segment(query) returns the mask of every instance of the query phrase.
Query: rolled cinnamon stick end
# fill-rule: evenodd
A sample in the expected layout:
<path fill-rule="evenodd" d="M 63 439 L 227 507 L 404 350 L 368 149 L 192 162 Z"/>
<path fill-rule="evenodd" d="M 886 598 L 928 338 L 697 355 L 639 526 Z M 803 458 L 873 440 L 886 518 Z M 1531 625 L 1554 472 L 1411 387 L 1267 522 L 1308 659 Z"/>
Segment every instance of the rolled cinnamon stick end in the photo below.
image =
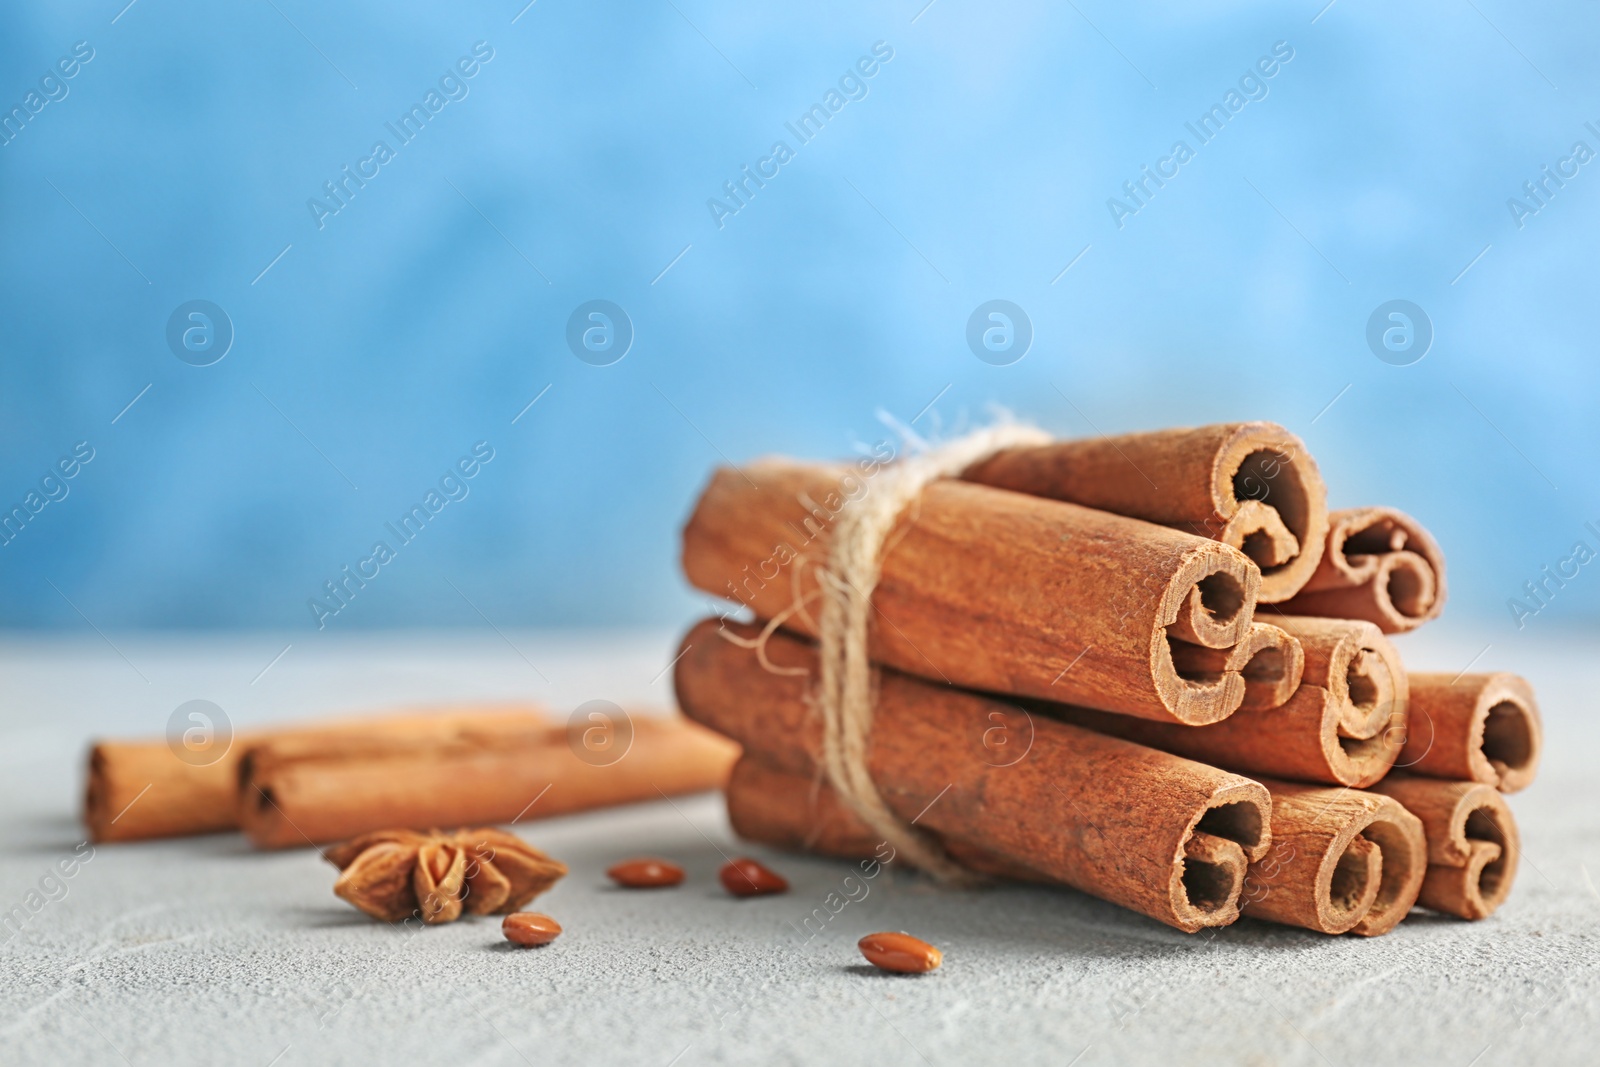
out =
<path fill-rule="evenodd" d="M 1305 655 L 1304 683 L 1327 689 L 1340 707 L 1340 735 L 1346 737 L 1365 739 L 1406 724 L 1409 704 L 1408 678 L 1396 648 L 1374 624 L 1359 620 L 1309 617 L 1274 613 L 1270 621 L 1298 639 Z"/>
<path fill-rule="evenodd" d="M 236 803 L 240 824 L 255 847 L 278 848 L 320 844 L 386 828 L 412 829 L 516 822 L 721 788 L 738 753 L 736 745 L 681 717 L 631 716 L 631 742 L 623 752 L 598 756 L 572 741 L 566 725 L 468 725 L 447 736 L 399 738 L 348 736 L 332 739 L 280 738 L 255 744 L 241 762 Z"/>
<path fill-rule="evenodd" d="M 1418 898 L 1429 863 L 1423 823 L 1394 799 L 1376 793 L 1304 785 L 1268 779 L 1263 782 L 1273 796 L 1274 849 L 1252 866 L 1241 909 L 1245 915 L 1333 934 L 1352 932 L 1366 937 L 1387 933 L 1407 914 Z"/>
<path fill-rule="evenodd" d="M 1491 786 L 1479 783 L 1446 781 L 1397 773 L 1379 784 L 1373 790 L 1396 799 L 1421 820 L 1427 840 L 1429 865 L 1418 900 L 1422 906 L 1467 919 L 1484 919 L 1506 900 L 1515 878 L 1520 852 L 1520 838 L 1513 816 L 1503 796 Z"/>
<path fill-rule="evenodd" d="M 1404 633 L 1441 614 L 1446 597 L 1444 557 L 1433 538 L 1419 522 L 1397 509 L 1382 507 L 1337 510 L 1329 515 L 1328 545 L 1318 566 L 1303 590 L 1283 607 L 1294 614 L 1361 619 L 1374 623 L 1386 633 Z"/>
<path fill-rule="evenodd" d="M 946 480 L 932 483 L 899 519 L 888 539 L 876 590 L 870 652 L 876 662 L 935 681 L 984 690 L 1064 699 L 1163 721 L 1202 723 L 1225 719 L 1243 700 L 1245 682 L 1235 671 L 1186 677 L 1172 662 L 1175 641 L 1229 649 L 1249 634 L 1260 575 L 1247 556 L 1225 545 L 1135 519 L 965 482 Z M 798 633 L 816 637 L 824 568 L 838 516 L 853 502 L 873 492 L 881 464 L 838 469 L 771 459 L 739 470 L 716 471 L 683 532 L 683 568 L 692 585 L 734 600 Z"/>
<path fill-rule="evenodd" d="M 1190 932 L 1236 919 L 1239 887 L 1185 856 L 1196 831 L 1235 842 L 1247 860 L 1257 858 L 1270 842 L 1269 796 L 1261 785 L 1223 770 L 1028 714 L 1020 708 L 887 670 L 877 670 L 877 707 L 867 755 L 868 770 L 890 810 L 949 841 L 979 843 L 989 854 Z M 717 620 L 706 620 L 688 633 L 674 676 L 679 704 L 688 716 L 740 742 L 746 752 L 794 775 L 814 775 L 823 731 L 811 703 L 819 657 L 810 643 L 776 632 L 766 643 L 765 658 L 780 674 L 766 669 L 753 648 L 726 640 Z M 725 623 L 733 637 L 748 644 L 760 634 L 757 627 Z"/>
<path fill-rule="evenodd" d="M 1297 437 L 1274 423 L 1252 422 L 1138 433 L 1006 450 L 968 469 L 962 478 L 991 486 L 1074 503 L 1177 528 L 1239 548 L 1257 564 L 1262 574 L 1259 600 L 1274 604 L 1292 597 L 1316 571 L 1328 537 L 1326 489 L 1315 462 Z"/>
<path fill-rule="evenodd" d="M 343 716 L 316 723 L 297 723 L 275 728 L 240 733 L 209 763 L 192 762 L 193 756 L 182 757 L 164 740 L 128 741 L 101 740 L 92 747 L 88 761 L 83 820 L 93 840 L 100 842 L 128 841 L 226 831 L 238 828 L 237 797 L 240 761 L 250 746 L 266 740 L 302 740 L 308 743 L 348 735 L 394 738 L 440 736 L 470 723 L 486 727 L 529 727 L 551 723 L 544 707 L 525 704 L 482 705 L 453 705 L 363 716 Z"/>
<path fill-rule="evenodd" d="M 1431 777 L 1491 784 L 1504 793 L 1516 792 L 1530 784 L 1536 773 L 1542 749 L 1542 719 L 1528 681 L 1509 673 L 1459 675 L 1420 673 L 1410 675 L 1411 710 L 1406 733 L 1406 744 L 1396 764 L 1409 772 Z"/>
<path fill-rule="evenodd" d="M 1280 707 L 1262 711 L 1239 711 L 1223 722 L 1195 727 L 1151 722 L 1074 706 L 1030 701 L 1027 706 L 1060 720 L 1244 774 L 1364 788 L 1382 779 L 1394 764 L 1406 739 L 1403 729 L 1390 728 L 1368 738 L 1351 738 L 1340 731 L 1344 706 L 1326 689 L 1303 682 L 1293 696 Z"/>
<path fill-rule="evenodd" d="M 1506 862 L 1505 850 L 1500 844 L 1484 840 L 1472 840 L 1467 843 L 1469 852 L 1466 864 L 1460 867 L 1429 865 L 1424 883 L 1421 903 L 1428 908 L 1470 920 L 1486 919 L 1503 901 L 1506 893 L 1497 890 L 1503 876 L 1496 873 Z"/>
<path fill-rule="evenodd" d="M 1264 622 L 1255 621 L 1245 639 L 1229 649 L 1213 649 L 1185 642 L 1173 642 L 1171 646 L 1174 665 L 1182 677 L 1198 677 L 1236 671 L 1244 681 L 1245 691 L 1239 710 L 1267 710 L 1278 707 L 1289 699 L 1302 683 L 1305 660 L 1304 650 L 1298 640 L 1281 628 Z"/>

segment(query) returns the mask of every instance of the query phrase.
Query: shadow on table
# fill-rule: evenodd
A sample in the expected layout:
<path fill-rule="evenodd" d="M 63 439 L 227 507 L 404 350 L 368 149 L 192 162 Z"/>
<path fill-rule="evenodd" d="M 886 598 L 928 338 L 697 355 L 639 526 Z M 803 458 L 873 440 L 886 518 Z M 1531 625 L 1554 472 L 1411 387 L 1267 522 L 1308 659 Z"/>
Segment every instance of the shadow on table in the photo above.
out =
<path fill-rule="evenodd" d="M 76 818 L 60 815 L 46 815 L 20 821 L 9 827 L 16 835 L 17 839 L 6 843 L 6 852 L 15 855 L 60 855 L 70 853 L 88 838 L 88 831 Z"/>
<path fill-rule="evenodd" d="M 289 916 L 296 921 L 295 925 L 308 929 L 334 929 L 372 927 L 383 924 L 354 908 L 347 906 L 331 906 L 327 907 L 301 907 L 288 909 Z M 387 924 L 398 929 L 400 924 Z"/>
<path fill-rule="evenodd" d="M 937 972 L 906 973 L 889 971 L 867 964 L 851 964 L 840 968 L 846 973 L 859 978 L 907 981 L 917 981 Z"/>

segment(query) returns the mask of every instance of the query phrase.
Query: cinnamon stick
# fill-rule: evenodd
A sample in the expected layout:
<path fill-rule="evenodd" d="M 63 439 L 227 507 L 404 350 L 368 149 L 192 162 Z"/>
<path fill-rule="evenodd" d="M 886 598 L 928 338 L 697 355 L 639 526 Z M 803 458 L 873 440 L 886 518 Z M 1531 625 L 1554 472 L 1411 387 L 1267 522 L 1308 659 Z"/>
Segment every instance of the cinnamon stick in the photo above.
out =
<path fill-rule="evenodd" d="M 467 724 L 517 726 L 551 723 L 546 710 L 533 704 L 450 706 L 376 715 L 347 717 L 239 733 L 215 761 L 201 766 L 180 760 L 165 740 L 126 741 L 102 740 L 93 745 L 89 756 L 83 819 L 93 840 L 100 842 L 126 841 L 226 831 L 238 828 L 236 802 L 240 759 L 252 745 L 272 739 L 302 739 L 309 743 L 341 735 L 426 738 L 457 730 Z"/>
<path fill-rule="evenodd" d="M 1267 779 L 1263 781 L 1273 797 L 1273 849 L 1251 867 L 1242 905 L 1243 915 L 1334 934 L 1349 932 L 1373 937 L 1388 932 L 1409 912 L 1421 891 L 1429 858 L 1422 822 L 1392 798 L 1369 792 L 1318 787 Z"/>
<path fill-rule="evenodd" d="M 1406 739 L 1403 730 L 1388 729 L 1366 739 L 1345 736 L 1340 729 L 1346 706 L 1328 689 L 1304 683 L 1281 707 L 1264 711 L 1239 711 L 1223 722 L 1195 727 L 1151 722 L 1074 706 L 1031 701 L 1028 706 L 1056 719 L 1249 775 L 1265 775 L 1291 780 L 1364 788 L 1382 779 L 1395 762 Z"/>
<path fill-rule="evenodd" d="M 934 482 L 899 520 L 886 545 L 869 652 L 876 662 L 942 682 L 975 688 L 1069 700 L 1162 721 L 1201 723 L 1225 719 L 1243 700 L 1245 683 L 1236 670 L 1185 678 L 1174 664 L 1177 642 L 1230 649 L 1249 634 L 1260 572 L 1242 553 L 1216 542 L 1105 512 L 952 480 Z M 717 470 L 683 532 L 683 567 L 694 586 L 738 601 L 796 631 L 813 637 L 834 520 L 852 501 L 874 491 L 867 467 L 827 468 L 771 459 L 740 470 Z"/>
<path fill-rule="evenodd" d="M 735 833 L 742 838 L 785 850 L 810 852 L 842 859 L 892 861 L 893 849 L 844 804 L 832 787 L 818 777 L 789 773 L 747 753 L 735 764 L 726 789 L 727 812 Z M 943 838 L 941 843 L 953 858 L 975 872 L 998 878 L 1034 882 L 1049 881 L 1039 872 L 957 839 Z"/>
<path fill-rule="evenodd" d="M 1542 748 L 1542 721 L 1530 684 L 1516 675 L 1499 672 L 1456 676 L 1424 673 L 1410 675 L 1411 708 L 1406 743 L 1397 764 L 1413 773 L 1431 777 L 1487 783 L 1508 794 L 1526 787 L 1535 775 Z"/>
<path fill-rule="evenodd" d="M 593 764 L 572 745 L 565 725 L 465 723 L 448 736 L 392 738 L 349 734 L 332 739 L 280 738 L 256 743 L 242 762 L 236 803 L 242 828 L 257 848 L 281 848 L 336 841 L 383 828 L 413 829 L 513 822 L 720 788 L 737 754 L 736 746 L 683 718 L 633 716 L 631 746 L 613 762 Z"/>
<path fill-rule="evenodd" d="M 739 837 L 786 850 L 811 852 L 846 859 L 872 858 L 886 842 L 838 798 L 837 794 L 819 775 L 790 773 L 746 751 L 733 767 L 726 788 L 726 806 L 731 827 Z"/>
<path fill-rule="evenodd" d="M 1429 863 L 1418 900 L 1421 906 L 1467 919 L 1485 919 L 1505 901 L 1513 885 L 1520 854 L 1520 838 L 1513 816 L 1503 796 L 1489 784 L 1445 781 L 1397 773 L 1375 787 L 1375 791 L 1396 799 L 1421 820 L 1427 838 Z"/>
<path fill-rule="evenodd" d="M 1272 422 L 1251 422 L 1137 433 L 1007 450 L 971 468 L 962 477 L 984 484 L 1078 504 L 1166 525 L 1239 548 L 1259 566 L 1262 576 L 1259 598 L 1262 603 L 1277 603 L 1291 598 L 1315 572 L 1324 551 L 1328 528 L 1325 485 L 1314 461 L 1296 436 Z"/>
<path fill-rule="evenodd" d="M 1269 799 L 1264 788 L 1248 779 L 1134 744 L 1032 716 L 1006 704 L 885 669 L 876 672 L 878 700 L 865 762 L 891 811 L 946 838 L 966 842 L 1058 881 L 1189 931 L 1234 921 L 1245 866 L 1270 844 Z M 717 620 L 706 620 L 686 635 L 674 680 L 684 714 L 740 742 L 749 753 L 795 775 L 815 774 L 823 731 L 808 702 L 819 665 L 815 646 L 778 632 L 765 644 L 766 669 L 754 650 L 725 639 Z M 1031 740 L 1024 757 L 997 762 L 992 730 Z M 748 625 L 722 624 L 740 642 L 753 643 L 760 631 Z"/>
<path fill-rule="evenodd" d="M 1283 609 L 1294 614 L 1363 619 L 1374 623 L 1386 633 L 1404 633 L 1440 615 L 1446 598 L 1444 558 L 1432 536 L 1413 517 L 1393 508 L 1371 507 L 1334 511 L 1329 516 L 1328 541 L 1322 560 L 1302 590 Z"/>

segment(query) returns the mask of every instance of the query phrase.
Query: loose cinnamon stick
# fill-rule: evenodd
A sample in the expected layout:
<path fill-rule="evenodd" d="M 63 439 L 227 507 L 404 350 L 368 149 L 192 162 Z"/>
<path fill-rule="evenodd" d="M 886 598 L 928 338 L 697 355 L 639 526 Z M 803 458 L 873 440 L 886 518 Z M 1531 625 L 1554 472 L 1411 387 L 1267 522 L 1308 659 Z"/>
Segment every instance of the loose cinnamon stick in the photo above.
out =
<path fill-rule="evenodd" d="M 1163 721 L 1202 723 L 1223 719 L 1240 705 L 1246 686 L 1236 670 L 1185 679 L 1172 661 L 1176 641 L 1228 649 L 1248 635 L 1260 573 L 1242 553 L 1216 542 L 1104 512 L 947 479 L 930 485 L 890 534 L 877 590 L 870 653 L 880 663 L 938 681 L 993 691 L 1054 697 Z M 731 598 L 798 632 L 815 637 L 821 579 L 835 518 L 853 500 L 873 491 L 871 473 L 769 460 L 741 470 L 717 470 L 684 530 L 683 566 L 692 585 Z"/>
<path fill-rule="evenodd" d="M 286 738 L 256 743 L 241 763 L 237 802 L 241 826 L 257 848 L 282 848 L 340 840 L 380 828 L 408 829 L 515 822 L 722 787 L 738 748 L 696 724 L 677 718 L 634 716 L 631 747 L 614 762 L 595 766 L 571 747 L 566 726 L 525 725 L 514 729 L 468 723 L 449 737 L 391 739 L 358 735 L 327 739 Z"/>
<path fill-rule="evenodd" d="M 1056 880 L 1189 932 L 1234 921 L 1245 863 L 1261 854 L 1270 841 L 1267 792 L 1255 782 L 1208 766 L 1027 714 L 1009 705 L 881 669 L 866 765 L 886 803 L 901 817 L 948 839 L 964 841 Z M 674 680 L 684 714 L 739 741 L 747 751 L 793 774 L 814 775 L 823 732 L 809 700 L 819 664 L 814 645 L 777 633 L 765 645 L 765 659 L 782 674 L 765 669 L 754 650 L 723 638 L 717 620 L 706 620 L 686 635 Z M 1025 757 L 997 765 L 995 747 L 984 740 L 998 726 L 1017 738 L 1032 738 Z M 1203 856 L 1189 852 L 1197 832 L 1219 839 Z M 740 641 L 752 642 L 759 631 L 755 627 L 725 623 Z"/>
<path fill-rule="evenodd" d="M 988 485 L 1074 503 L 1173 527 L 1241 549 L 1262 571 L 1259 601 L 1272 604 L 1291 598 L 1314 573 L 1323 554 L 1328 528 L 1325 485 L 1303 442 L 1282 427 L 1265 421 L 1137 433 L 1007 450 L 967 470 L 962 477 Z"/>
<path fill-rule="evenodd" d="M 1520 677 L 1507 673 L 1459 675 L 1419 673 L 1410 675 L 1411 709 L 1406 734 L 1408 738 L 1397 764 L 1410 772 L 1431 777 L 1487 783 L 1508 794 L 1526 787 L 1534 778 L 1542 749 L 1542 720 L 1530 685 Z"/>
<path fill-rule="evenodd" d="M 103 740 L 92 746 L 89 759 L 83 818 L 93 840 L 100 842 L 126 841 L 226 831 L 238 828 L 236 804 L 239 762 L 250 746 L 271 739 L 303 739 L 309 742 L 345 735 L 391 738 L 440 736 L 469 725 L 515 728 L 551 723 L 546 710 L 532 704 L 449 706 L 378 715 L 346 717 L 236 734 L 227 750 L 209 765 L 194 765 L 179 758 L 164 740 L 128 741 Z"/>
<path fill-rule="evenodd" d="M 1503 796 L 1490 785 L 1470 782 L 1452 782 L 1397 773 L 1375 787 L 1375 791 L 1396 799 L 1422 821 L 1428 844 L 1429 865 L 1418 899 L 1421 906 L 1467 919 L 1485 919 L 1505 901 L 1512 887 L 1520 855 L 1520 837 L 1511 812 Z"/>
<path fill-rule="evenodd" d="M 1210 673 L 1238 672 L 1244 681 L 1245 691 L 1239 710 L 1260 711 L 1278 707 L 1289 699 L 1302 683 L 1306 657 L 1299 640 L 1277 626 L 1256 620 L 1244 639 L 1230 649 L 1212 649 L 1184 642 L 1172 644 L 1174 663 L 1181 676 L 1194 678 Z"/>
<path fill-rule="evenodd" d="M 1422 525 L 1405 513 L 1392 508 L 1372 507 L 1335 511 L 1330 514 L 1327 546 L 1317 568 L 1301 591 L 1283 609 L 1294 614 L 1362 619 L 1378 625 L 1385 633 L 1404 633 L 1441 614 L 1446 596 L 1444 558 L 1434 540 Z"/>
<path fill-rule="evenodd" d="M 1375 625 L 1359 620 L 1314 618 L 1273 613 L 1270 621 L 1298 639 L 1303 649 L 1305 660 L 1303 683 L 1327 689 L 1341 708 L 1339 732 L 1342 737 L 1365 739 L 1406 723 L 1409 691 L 1406 675 L 1397 650 Z"/>
<path fill-rule="evenodd" d="M 1406 739 L 1402 730 L 1388 729 L 1366 739 L 1347 737 L 1340 730 L 1345 706 L 1327 689 L 1305 683 L 1280 707 L 1264 711 L 1239 711 L 1223 722 L 1195 727 L 1151 722 L 1069 705 L 1029 702 L 1027 706 L 1055 718 L 1110 735 L 1250 775 L 1267 775 L 1291 780 L 1366 788 L 1384 777 L 1395 762 Z"/>
<path fill-rule="evenodd" d="M 1267 779 L 1263 781 L 1273 797 L 1273 850 L 1252 865 L 1242 905 L 1243 915 L 1299 926 L 1329 934 L 1353 932 L 1367 937 L 1388 933 L 1409 911 L 1421 891 L 1429 858 L 1422 822 L 1392 798 L 1369 792 L 1318 787 Z"/>

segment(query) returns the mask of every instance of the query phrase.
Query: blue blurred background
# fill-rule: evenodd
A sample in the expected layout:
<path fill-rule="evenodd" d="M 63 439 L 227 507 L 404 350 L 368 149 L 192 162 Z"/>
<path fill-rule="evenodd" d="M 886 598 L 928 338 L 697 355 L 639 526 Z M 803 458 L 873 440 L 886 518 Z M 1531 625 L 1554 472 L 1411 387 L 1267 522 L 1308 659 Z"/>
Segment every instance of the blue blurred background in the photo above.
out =
<path fill-rule="evenodd" d="M 1067 436 L 1250 418 L 1276 419 L 1306 438 L 1337 506 L 1389 502 L 1430 524 L 1451 559 L 1452 615 L 1513 636 L 1508 600 L 1599 528 L 1594 294 L 1600 167 L 1573 150 L 1600 151 L 1595 4 L 1525 9 L 1501 0 L 1407 7 L 1359 2 L 1132 7 L 1104 2 L 744 5 L 707 0 L 309 4 L 303 0 L 103 0 L 7 6 L 0 16 L 1 418 L 0 507 L 47 501 L 0 546 L 0 624 L 17 629 L 318 628 L 307 601 L 359 560 L 479 442 L 493 454 L 327 627 L 663 625 L 704 608 L 677 573 L 677 530 L 711 465 L 774 451 L 830 457 L 890 436 L 880 412 L 931 436 L 983 419 L 992 403 Z M 980 360 L 965 340 L 969 315 L 992 298 L 1014 301 L 1032 324 L 1031 348 L 1005 367 Z M 1373 309 L 1399 298 L 1421 307 L 1434 336 L 1420 361 L 1380 359 L 1366 338 Z M 569 317 L 593 299 L 622 308 L 634 337 L 621 361 L 578 357 L 567 341 Z M 1600 578 L 1585 566 L 1525 627 L 1596 618 Z M 791 157 L 741 204 L 724 190 L 782 143 Z M 196 299 L 219 307 L 227 321 L 177 319 L 199 352 L 169 343 L 169 319 Z M 1228 120 L 1205 144 L 1188 128 L 1216 104 Z M 789 128 L 816 104 L 829 118 L 808 142 Z M 1129 198 L 1146 165 L 1178 173 Z M 419 104 L 409 142 L 389 128 Z M 1163 164 L 1181 139 L 1194 158 Z"/>

